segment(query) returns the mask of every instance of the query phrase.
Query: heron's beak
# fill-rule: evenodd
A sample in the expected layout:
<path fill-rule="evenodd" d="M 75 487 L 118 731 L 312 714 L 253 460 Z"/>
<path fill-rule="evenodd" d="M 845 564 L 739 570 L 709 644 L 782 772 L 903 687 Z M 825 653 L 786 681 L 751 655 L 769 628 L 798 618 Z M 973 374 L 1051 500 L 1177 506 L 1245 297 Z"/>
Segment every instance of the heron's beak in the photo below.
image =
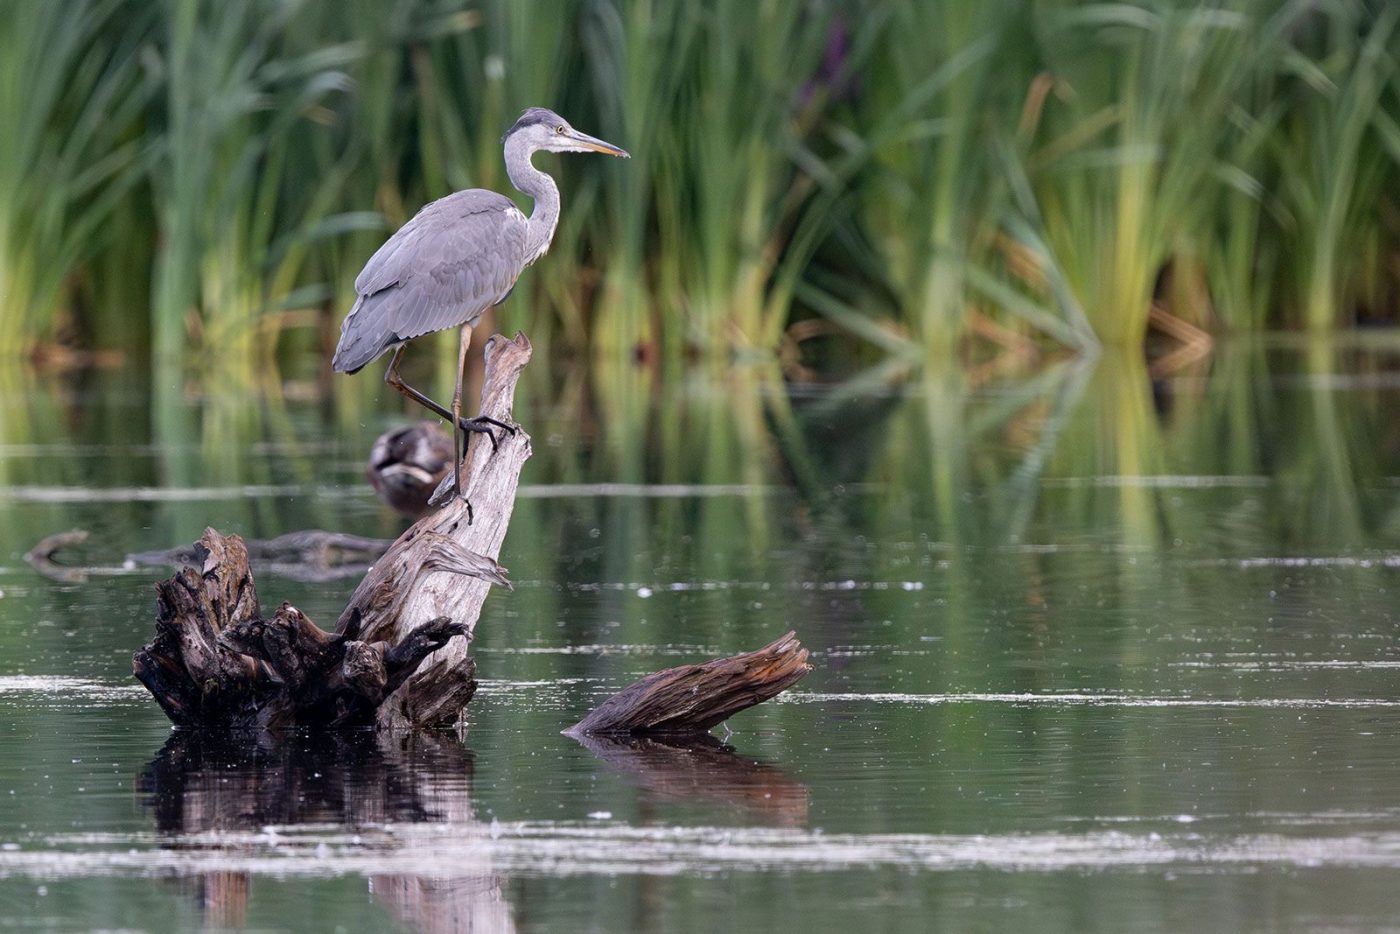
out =
<path fill-rule="evenodd" d="M 568 131 L 568 138 L 583 148 L 601 153 L 623 158 L 630 158 L 629 153 L 619 147 L 571 128 Z"/>

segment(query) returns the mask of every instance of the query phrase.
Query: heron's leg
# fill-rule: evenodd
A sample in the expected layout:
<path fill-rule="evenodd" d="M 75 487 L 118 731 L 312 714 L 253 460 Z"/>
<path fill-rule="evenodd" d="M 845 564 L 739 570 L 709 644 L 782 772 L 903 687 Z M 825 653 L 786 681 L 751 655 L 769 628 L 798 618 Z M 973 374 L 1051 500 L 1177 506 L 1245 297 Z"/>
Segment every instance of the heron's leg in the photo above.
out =
<path fill-rule="evenodd" d="M 471 507 L 463 487 L 461 472 L 461 466 L 466 454 L 465 433 L 461 419 L 461 408 L 464 373 L 467 353 L 470 344 L 473 327 L 468 324 L 462 326 L 460 335 L 458 364 L 456 374 L 451 416 L 454 438 L 454 476 L 457 496 L 467 503 L 469 525 L 471 520 Z M 489 432 L 495 450 L 496 445 L 495 436 Z"/>
<path fill-rule="evenodd" d="M 418 390 L 403 381 L 398 371 L 398 363 L 407 345 L 401 344 L 395 350 L 385 374 L 385 383 L 398 392 L 426 408 L 445 420 L 453 421 L 454 417 L 452 412 Z M 488 426 L 492 424 L 506 428 L 513 433 L 515 429 L 504 426 L 492 419 L 463 419 L 458 417 L 455 422 L 462 430 L 489 434 L 493 445 L 493 451 L 499 444 L 494 434 Z"/>

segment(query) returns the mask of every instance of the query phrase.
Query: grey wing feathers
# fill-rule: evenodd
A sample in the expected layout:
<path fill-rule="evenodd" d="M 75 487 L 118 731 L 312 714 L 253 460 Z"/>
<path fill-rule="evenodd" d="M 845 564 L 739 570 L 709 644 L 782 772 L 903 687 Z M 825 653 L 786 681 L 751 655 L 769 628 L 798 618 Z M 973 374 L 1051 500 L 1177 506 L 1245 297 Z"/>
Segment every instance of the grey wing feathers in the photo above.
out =
<path fill-rule="evenodd" d="M 332 365 L 337 371 L 354 372 L 382 354 L 390 346 L 427 333 L 475 321 L 485 309 L 506 297 L 525 264 L 527 221 L 510 200 L 494 192 L 477 189 L 455 193 L 426 206 L 375 252 L 355 281 L 358 299 L 345 320 Z"/>

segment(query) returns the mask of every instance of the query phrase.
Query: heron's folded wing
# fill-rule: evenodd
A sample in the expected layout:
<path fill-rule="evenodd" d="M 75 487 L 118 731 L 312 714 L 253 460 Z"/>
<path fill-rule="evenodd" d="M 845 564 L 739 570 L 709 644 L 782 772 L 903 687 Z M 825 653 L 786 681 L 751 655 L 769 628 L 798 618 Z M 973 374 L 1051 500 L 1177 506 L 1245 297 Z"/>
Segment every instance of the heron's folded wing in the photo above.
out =
<path fill-rule="evenodd" d="M 472 321 L 510 291 L 524 264 L 527 224 L 523 216 L 507 197 L 484 190 L 470 190 L 450 195 L 425 207 L 376 252 L 355 282 L 357 291 L 365 298 L 358 315 L 376 317 L 375 325 L 401 340 Z"/>

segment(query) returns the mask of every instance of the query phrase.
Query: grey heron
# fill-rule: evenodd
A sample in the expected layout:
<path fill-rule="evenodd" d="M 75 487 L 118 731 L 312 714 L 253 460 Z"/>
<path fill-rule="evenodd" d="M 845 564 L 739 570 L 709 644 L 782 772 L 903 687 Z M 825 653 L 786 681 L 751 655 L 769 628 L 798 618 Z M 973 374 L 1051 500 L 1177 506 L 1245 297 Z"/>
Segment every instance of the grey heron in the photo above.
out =
<path fill-rule="evenodd" d="M 385 383 L 453 424 L 456 492 L 466 502 L 460 479 L 466 432 L 484 432 L 497 445 L 494 427 L 514 434 L 513 427 L 486 417 L 462 418 L 463 369 L 474 326 L 487 309 L 506 300 L 522 271 L 548 251 L 559 217 L 560 193 L 553 179 L 530 162 L 535 151 L 596 152 L 627 158 L 627 151 L 574 129 L 565 119 L 545 108 L 529 108 L 503 137 L 505 163 L 511 183 L 534 201 L 528 220 L 509 198 L 491 190 L 473 189 L 456 192 L 424 206 L 374 253 L 354 282 L 358 297 L 344 321 L 332 363 L 334 371 L 354 373 L 393 348 Z M 455 391 L 450 410 L 403 381 L 397 369 L 408 340 L 447 328 L 461 328 Z"/>

